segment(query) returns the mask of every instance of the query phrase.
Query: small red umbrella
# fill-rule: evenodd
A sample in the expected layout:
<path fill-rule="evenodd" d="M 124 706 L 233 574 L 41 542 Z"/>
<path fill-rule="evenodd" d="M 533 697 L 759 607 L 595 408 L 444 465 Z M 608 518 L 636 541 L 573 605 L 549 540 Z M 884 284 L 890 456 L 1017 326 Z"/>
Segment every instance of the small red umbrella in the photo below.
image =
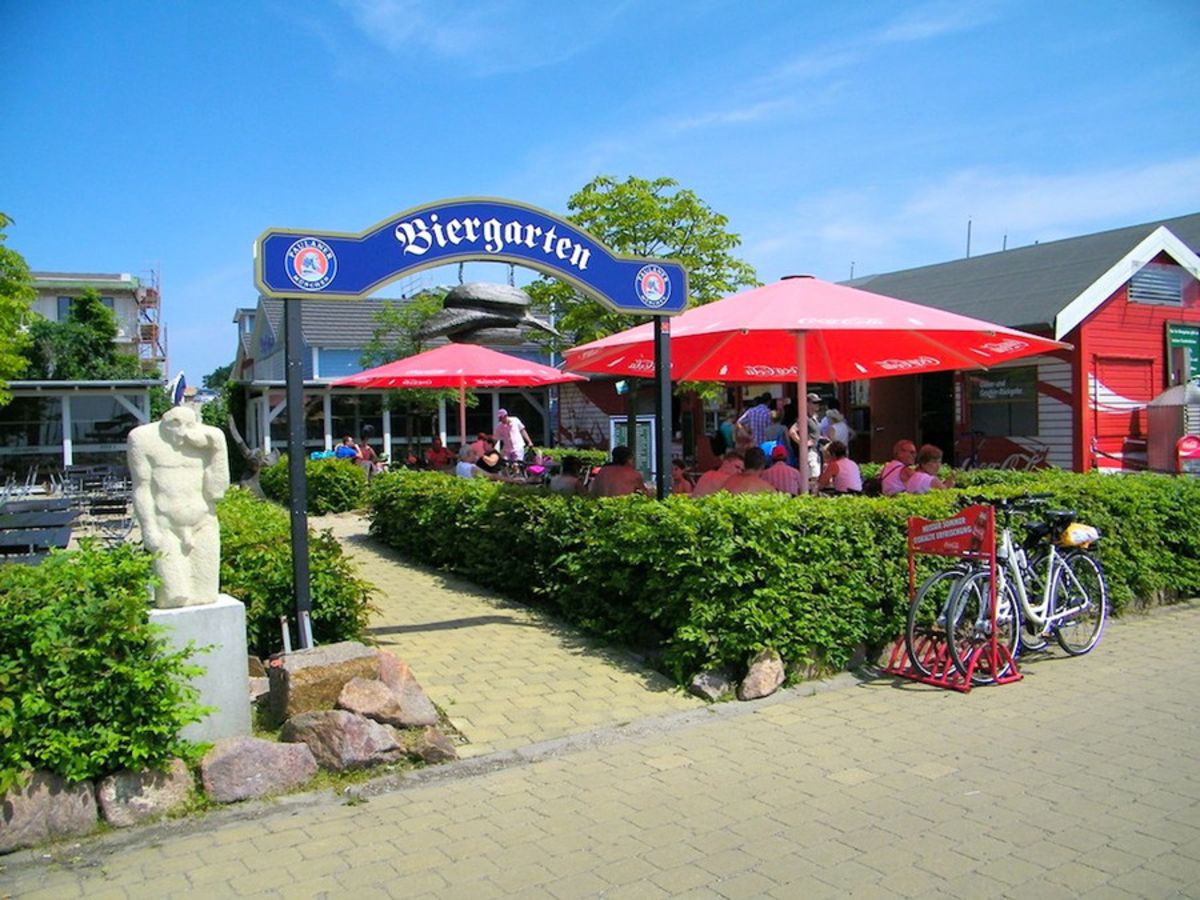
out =
<path fill-rule="evenodd" d="M 386 389 L 456 388 L 459 392 L 459 415 L 460 433 L 465 440 L 465 393 L 468 388 L 533 387 L 587 380 L 584 376 L 564 372 L 555 368 L 506 354 L 475 344 L 451 343 L 416 355 L 391 362 L 333 382 L 333 386 Z"/>
<path fill-rule="evenodd" d="M 1068 348 L 1066 344 L 972 318 L 803 276 L 795 276 L 686 311 L 670 323 L 671 380 L 675 381 L 776 382 L 796 379 L 799 397 L 806 397 L 808 380 L 836 382 L 955 369 L 987 368 L 1013 359 Z M 650 378 L 655 373 L 652 325 L 642 325 L 565 351 L 566 368 L 578 371 Z M 801 453 L 801 471 L 804 475 L 808 463 Z"/>

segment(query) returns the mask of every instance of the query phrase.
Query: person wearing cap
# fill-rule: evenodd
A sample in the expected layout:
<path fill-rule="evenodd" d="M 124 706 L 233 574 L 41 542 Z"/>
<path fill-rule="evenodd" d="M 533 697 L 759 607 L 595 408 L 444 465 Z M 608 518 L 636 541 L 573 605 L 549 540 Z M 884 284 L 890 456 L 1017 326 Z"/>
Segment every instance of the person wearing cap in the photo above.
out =
<path fill-rule="evenodd" d="M 787 449 L 782 445 L 776 445 L 771 452 L 771 465 L 761 473 L 761 478 L 777 491 L 795 496 L 801 493 L 801 479 L 798 470 L 789 464 Z"/>
<path fill-rule="evenodd" d="M 497 448 L 501 451 L 502 457 L 507 460 L 523 460 L 526 447 L 533 444 L 521 420 L 514 416 L 510 416 L 506 409 L 499 409 L 497 413 L 498 422 L 495 434 Z"/>

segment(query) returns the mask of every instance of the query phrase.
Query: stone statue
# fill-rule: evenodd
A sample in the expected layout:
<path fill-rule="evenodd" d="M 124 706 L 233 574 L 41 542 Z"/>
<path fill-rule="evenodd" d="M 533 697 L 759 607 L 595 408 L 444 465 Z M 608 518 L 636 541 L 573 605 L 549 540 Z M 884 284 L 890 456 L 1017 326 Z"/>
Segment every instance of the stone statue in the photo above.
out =
<path fill-rule="evenodd" d="M 146 548 L 159 555 L 154 565 L 161 582 L 156 591 L 155 604 L 163 609 L 216 603 L 219 589 L 220 537 L 215 505 L 229 487 L 229 471 L 224 434 L 220 429 L 202 424 L 194 408 L 178 405 L 166 412 L 160 421 L 136 427 L 129 435 L 128 459 L 133 481 L 134 507 Z"/>

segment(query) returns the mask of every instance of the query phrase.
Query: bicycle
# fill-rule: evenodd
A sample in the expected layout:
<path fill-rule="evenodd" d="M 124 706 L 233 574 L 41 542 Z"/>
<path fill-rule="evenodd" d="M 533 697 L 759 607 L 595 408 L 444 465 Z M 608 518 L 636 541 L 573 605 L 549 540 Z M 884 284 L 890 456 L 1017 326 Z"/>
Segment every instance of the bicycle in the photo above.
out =
<path fill-rule="evenodd" d="M 1064 510 L 1044 511 L 1042 521 L 1026 525 L 1028 537 L 1020 546 L 1014 542 L 1010 522 L 1013 513 L 1031 512 L 1046 503 L 1046 495 L 989 502 L 1001 513 L 1003 521 L 996 547 L 996 638 L 1008 649 L 1007 661 L 999 672 L 971 669 L 970 663 L 992 634 L 991 571 L 981 566 L 955 583 L 945 623 L 949 656 L 965 676 L 969 670 L 974 683 L 986 683 L 1003 676 L 1023 645 L 1028 650 L 1043 649 L 1052 635 L 1065 652 L 1075 657 L 1091 651 L 1099 641 L 1107 619 L 1108 593 L 1102 565 L 1089 549 L 1100 537 L 1095 530 L 1074 522 L 1075 512 Z"/>

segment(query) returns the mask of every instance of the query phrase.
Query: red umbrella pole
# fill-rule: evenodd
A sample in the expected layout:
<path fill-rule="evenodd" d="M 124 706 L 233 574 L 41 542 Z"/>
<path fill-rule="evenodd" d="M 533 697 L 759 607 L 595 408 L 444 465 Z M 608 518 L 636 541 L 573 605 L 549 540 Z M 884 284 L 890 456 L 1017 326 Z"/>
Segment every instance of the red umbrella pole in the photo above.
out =
<path fill-rule="evenodd" d="M 461 445 L 465 445 L 467 441 L 466 427 L 465 380 L 460 382 L 459 391 L 459 420 L 460 436 Z"/>
<path fill-rule="evenodd" d="M 799 470 L 801 477 L 801 490 L 808 494 L 810 479 L 816 474 L 809 471 L 809 460 L 807 443 L 809 439 L 808 419 L 809 415 L 807 394 L 806 357 L 805 349 L 806 333 L 800 330 L 796 335 L 797 385 L 798 397 L 798 429 L 801 436 L 801 440 L 798 454 Z"/>

